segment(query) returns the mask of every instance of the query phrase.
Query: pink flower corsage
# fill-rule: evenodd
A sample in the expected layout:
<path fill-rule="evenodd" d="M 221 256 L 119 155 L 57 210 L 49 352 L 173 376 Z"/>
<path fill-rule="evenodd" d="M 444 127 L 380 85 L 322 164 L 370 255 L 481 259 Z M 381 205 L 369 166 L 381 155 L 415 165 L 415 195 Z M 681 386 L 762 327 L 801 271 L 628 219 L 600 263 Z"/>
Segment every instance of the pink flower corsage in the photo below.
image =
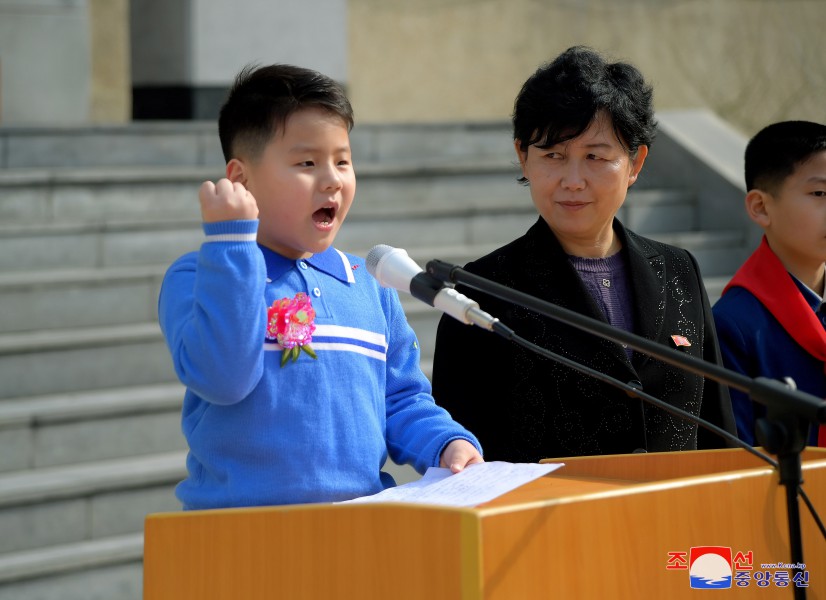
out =
<path fill-rule="evenodd" d="M 292 300 L 285 298 L 274 301 L 272 305 L 268 310 L 267 331 L 267 338 L 276 339 L 283 349 L 281 361 L 281 367 L 289 360 L 296 361 L 302 350 L 314 359 L 318 357 L 310 345 L 315 327 L 314 323 L 315 313 L 310 299 L 306 294 L 298 292 Z"/>

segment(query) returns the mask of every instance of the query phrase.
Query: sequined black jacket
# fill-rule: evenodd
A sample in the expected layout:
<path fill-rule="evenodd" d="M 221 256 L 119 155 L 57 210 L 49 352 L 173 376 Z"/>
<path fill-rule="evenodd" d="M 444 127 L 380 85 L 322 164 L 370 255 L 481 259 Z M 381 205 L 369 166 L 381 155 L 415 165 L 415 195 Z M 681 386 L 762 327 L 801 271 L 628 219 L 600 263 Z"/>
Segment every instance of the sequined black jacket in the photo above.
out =
<path fill-rule="evenodd" d="M 727 447 L 723 439 L 605 383 L 522 348 L 492 333 L 443 315 L 438 328 L 432 378 L 435 400 L 479 438 L 487 461 L 534 462 L 540 459 L 570 456 Z M 635 351 L 631 360 L 619 344 L 598 338 L 573 327 L 460 285 L 457 289 L 480 303 L 481 308 L 533 343 L 626 382 L 638 381 L 647 393 L 736 433 L 728 389 Z M 626 253 L 637 334 L 675 348 L 671 335 L 684 335 L 692 345 L 679 347 L 681 352 L 722 364 L 709 303 L 695 259 L 688 251 L 636 235 L 615 219 L 614 228 Z M 605 321 L 601 310 L 589 294 L 550 228 L 540 219 L 522 237 L 466 266 L 464 270 L 566 308 Z"/>

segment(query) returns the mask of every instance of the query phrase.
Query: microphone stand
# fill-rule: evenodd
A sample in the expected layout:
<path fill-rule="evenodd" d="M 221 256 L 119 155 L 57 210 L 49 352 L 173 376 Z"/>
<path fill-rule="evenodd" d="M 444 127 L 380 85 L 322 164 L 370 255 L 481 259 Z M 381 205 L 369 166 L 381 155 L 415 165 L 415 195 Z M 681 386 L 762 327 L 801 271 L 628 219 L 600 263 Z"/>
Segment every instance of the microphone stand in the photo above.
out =
<path fill-rule="evenodd" d="M 778 457 L 779 483 L 786 487 L 787 513 L 793 571 L 799 573 L 804 562 L 798 500 L 799 489 L 803 481 L 800 454 L 805 446 L 804 428 L 807 422 L 826 424 L 826 401 L 795 389 L 784 383 L 767 378 L 750 378 L 712 363 L 687 355 L 637 335 L 483 278 L 444 261 L 432 260 L 426 264 L 426 272 L 443 283 L 460 284 L 529 309 L 602 338 L 626 345 L 671 365 L 745 392 L 754 400 L 767 407 L 767 417 L 756 422 L 756 434 L 762 446 Z M 795 585 L 793 589 L 796 600 L 806 600 L 806 589 Z"/>

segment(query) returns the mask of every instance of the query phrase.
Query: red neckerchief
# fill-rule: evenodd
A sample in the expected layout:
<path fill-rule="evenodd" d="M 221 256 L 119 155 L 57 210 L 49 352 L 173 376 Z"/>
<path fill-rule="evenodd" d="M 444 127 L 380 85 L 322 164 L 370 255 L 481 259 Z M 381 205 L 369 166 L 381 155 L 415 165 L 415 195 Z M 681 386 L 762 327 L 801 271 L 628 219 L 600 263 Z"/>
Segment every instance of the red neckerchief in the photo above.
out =
<path fill-rule="evenodd" d="M 764 235 L 761 244 L 740 268 L 723 290 L 723 295 L 732 287 L 742 287 L 752 293 L 774 317 L 791 337 L 808 353 L 824 363 L 824 369 L 826 373 L 826 331 L 780 260 L 769 247 Z M 826 448 L 826 426 L 821 425 L 818 434 L 818 446 Z"/>

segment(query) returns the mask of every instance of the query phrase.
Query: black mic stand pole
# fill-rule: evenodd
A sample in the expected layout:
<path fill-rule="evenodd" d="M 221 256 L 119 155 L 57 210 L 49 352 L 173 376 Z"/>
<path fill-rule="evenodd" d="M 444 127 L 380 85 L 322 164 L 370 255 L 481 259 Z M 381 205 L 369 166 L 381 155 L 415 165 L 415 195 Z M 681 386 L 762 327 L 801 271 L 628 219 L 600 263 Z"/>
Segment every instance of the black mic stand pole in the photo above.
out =
<path fill-rule="evenodd" d="M 712 363 L 679 352 L 660 344 L 597 320 L 531 296 L 468 272 L 454 265 L 438 260 L 432 260 L 426 264 L 426 272 L 444 283 L 460 284 L 529 309 L 602 338 L 626 345 L 669 364 L 745 392 L 754 400 L 767 407 L 767 417 L 756 422 L 758 440 L 770 452 L 778 455 L 779 483 L 786 488 L 787 510 L 793 572 L 800 573 L 803 559 L 798 500 L 799 485 L 803 482 L 800 453 L 806 445 L 803 431 L 806 421 L 821 424 L 826 423 L 826 401 L 792 388 L 778 381 L 761 377 L 752 379 Z M 805 588 L 794 586 L 795 600 L 805 600 Z"/>

